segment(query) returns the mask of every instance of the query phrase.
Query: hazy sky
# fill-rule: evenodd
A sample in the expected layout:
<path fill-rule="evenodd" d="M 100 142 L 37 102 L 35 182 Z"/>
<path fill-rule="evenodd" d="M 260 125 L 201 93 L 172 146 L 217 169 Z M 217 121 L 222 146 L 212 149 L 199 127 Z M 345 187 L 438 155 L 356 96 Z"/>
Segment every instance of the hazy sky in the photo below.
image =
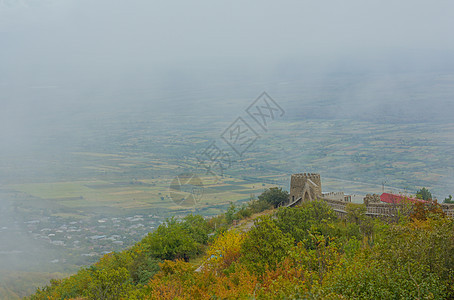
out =
<path fill-rule="evenodd" d="M 409 57 L 422 55 L 435 56 L 454 51 L 454 41 L 452 37 L 454 2 L 450 1 L 300 1 L 145 1 L 23 0 L 0 0 L 0 83 L 7 84 L 28 76 L 36 80 L 41 74 L 56 78 L 58 73 L 71 71 L 75 74 L 95 73 L 107 75 L 117 68 L 191 68 L 195 64 L 209 69 L 225 64 L 237 64 L 238 69 L 246 61 L 263 65 L 270 65 L 283 61 L 302 60 L 335 63 L 342 57 L 370 60 L 376 63 L 387 64 L 387 58 L 397 55 Z"/>
<path fill-rule="evenodd" d="M 60 114 L 61 110 L 76 111 L 82 107 L 89 109 L 83 101 L 108 101 L 112 103 L 127 93 L 122 90 L 155 89 L 170 90 L 203 88 L 218 77 L 220 82 L 237 81 L 245 84 L 253 82 L 285 81 L 303 73 L 326 73 L 350 70 L 372 72 L 410 72 L 416 68 L 429 70 L 454 69 L 454 41 L 452 37 L 454 2 L 406 0 L 402 1 L 205 1 L 74 0 L 0 0 L 0 135 L 16 136 L 17 132 L 37 129 L 31 119 L 49 120 Z M 359 85 L 360 91 L 350 90 L 347 98 L 367 94 L 368 86 L 378 86 L 374 81 Z M 242 95 L 251 98 L 262 91 L 272 89 L 263 83 L 250 95 Z M 227 85 L 226 90 L 235 91 L 236 85 Z M 322 78 L 319 84 L 321 92 L 324 87 Z M 382 97 L 374 92 L 376 100 Z M 387 82 L 395 82 L 392 76 Z M 357 103 L 365 103 L 361 97 Z"/>

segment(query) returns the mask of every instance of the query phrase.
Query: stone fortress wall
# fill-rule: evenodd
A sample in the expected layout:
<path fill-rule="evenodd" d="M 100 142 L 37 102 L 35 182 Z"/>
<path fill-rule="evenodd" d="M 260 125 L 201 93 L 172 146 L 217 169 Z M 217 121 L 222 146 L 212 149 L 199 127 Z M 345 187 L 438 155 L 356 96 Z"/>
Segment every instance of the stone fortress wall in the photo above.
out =
<path fill-rule="evenodd" d="M 346 207 L 351 200 L 350 196 L 345 196 L 343 192 L 322 193 L 321 179 L 320 174 L 312 173 L 300 173 L 291 175 L 290 192 L 290 198 L 288 203 L 283 203 L 283 206 L 293 207 L 305 201 L 312 201 L 318 199 L 322 199 L 340 216 L 346 215 L 347 211 Z M 408 204 L 392 204 L 380 202 L 367 199 L 365 199 L 366 211 L 366 215 L 377 217 L 396 217 L 400 211 L 406 210 L 410 209 Z M 454 218 L 454 204 L 441 204 L 441 207 L 448 217 Z"/>

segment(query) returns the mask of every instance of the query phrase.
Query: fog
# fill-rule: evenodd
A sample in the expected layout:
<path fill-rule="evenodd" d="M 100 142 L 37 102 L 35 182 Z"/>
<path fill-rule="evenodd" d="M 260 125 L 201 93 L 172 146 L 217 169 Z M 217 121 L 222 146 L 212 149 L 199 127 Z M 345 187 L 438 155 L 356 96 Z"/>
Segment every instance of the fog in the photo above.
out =
<path fill-rule="evenodd" d="M 221 1 L 166 2 L 162 1 L 59 1 L 32 0 L 10 1 L 2 0 L 0 4 L 0 81 L 2 113 L 24 120 L 28 109 L 36 115 L 40 107 L 46 115 L 54 113 L 50 109 L 77 110 L 88 103 L 104 101 L 112 105 L 121 105 L 138 99 L 119 99 L 122 91 L 147 89 L 148 96 L 167 96 L 163 92 L 199 90 L 211 90 L 215 84 L 222 84 L 226 90 L 216 90 L 218 94 L 232 93 L 233 87 L 259 83 L 256 90 L 270 88 L 278 82 L 296 80 L 323 81 L 328 74 L 339 72 L 386 73 L 424 71 L 439 72 L 452 70 L 454 41 L 451 37 L 453 3 L 449 1 L 438 1 L 429 5 L 426 1 L 401 1 L 394 3 L 379 1 L 365 2 L 361 1 L 318 3 L 311 1 L 251 1 L 246 4 Z M 368 82 L 362 89 L 382 89 L 377 84 Z"/>
<path fill-rule="evenodd" d="M 442 1 L 429 5 L 424 1 L 401 1 L 397 3 L 351 1 L 347 3 L 315 3 L 311 1 L 295 1 L 275 2 L 251 1 L 247 4 L 240 4 L 227 1 L 195 1 L 191 3 L 155 1 L 43 1 L 18 1 L 2 1 L 1 10 L 0 32 L 2 40 L 2 84 L 8 86 L 22 84 L 38 87 L 49 87 L 68 82 L 72 85 L 93 83 L 94 80 L 123 80 L 125 74 L 134 73 L 144 76 L 164 72 L 189 72 L 193 76 L 199 72 L 203 75 L 228 67 L 235 73 L 260 71 L 271 73 L 281 64 L 308 63 L 319 71 L 342 70 L 352 64 L 357 68 L 389 71 L 405 68 L 419 60 L 418 66 L 441 67 L 447 65 L 442 56 L 451 54 L 454 44 L 449 31 L 452 26 L 451 10 L 453 4 L 449 1 Z"/>
<path fill-rule="evenodd" d="M 330 124 L 339 120 L 371 121 L 377 123 L 378 132 L 390 124 L 451 124 L 454 108 L 454 40 L 452 36 L 454 3 L 450 1 L 249 1 L 172 1 L 0 0 L 0 198 L 0 238 L 0 269 L 39 270 L 35 263 L 47 259 L 38 250 L 33 257 L 17 252 L 44 247 L 22 229 L 23 216 L 17 216 L 14 201 L 26 201 L 27 196 L 14 190 L 15 184 L 81 179 L 74 174 L 86 174 L 88 180 L 98 180 L 100 175 L 77 166 L 72 155 L 77 152 L 126 153 L 131 148 L 121 148 L 119 140 L 126 137 L 141 140 L 158 133 L 182 144 L 189 157 L 199 139 L 184 140 L 185 133 L 199 133 L 205 143 L 216 138 L 257 96 L 266 90 L 285 110 L 285 121 L 324 120 Z M 441 197 L 454 190 L 452 161 L 447 161 L 433 192 Z M 452 153 L 454 142 L 452 133 L 439 131 L 426 137 L 431 144 L 442 145 L 445 153 Z M 290 163 L 287 154 L 297 149 L 316 153 L 321 149 L 307 148 L 295 141 L 291 141 L 274 158 Z M 318 171 L 319 165 L 304 161 L 292 165 L 297 172 Z M 271 131 L 263 138 L 272 140 L 285 131 Z M 406 186 L 413 184 L 396 178 L 393 183 Z M 392 183 L 391 173 L 378 173 Z M 259 157 L 262 145 L 252 151 Z M 416 130 L 426 125 L 407 125 Z M 335 171 L 325 170 L 327 176 L 334 176 Z M 158 148 L 161 142 L 149 138 Z M 347 170 L 342 179 L 350 179 Z M 351 163 L 352 173 L 357 168 Z"/>

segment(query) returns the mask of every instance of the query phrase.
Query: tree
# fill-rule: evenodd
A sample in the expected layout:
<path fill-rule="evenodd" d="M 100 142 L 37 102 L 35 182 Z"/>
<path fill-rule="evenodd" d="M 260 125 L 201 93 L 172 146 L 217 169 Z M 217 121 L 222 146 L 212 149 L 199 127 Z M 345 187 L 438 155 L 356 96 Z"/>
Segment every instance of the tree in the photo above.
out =
<path fill-rule="evenodd" d="M 413 220 L 425 220 L 429 218 L 440 217 L 446 217 L 446 215 L 443 210 L 441 206 L 436 201 L 428 203 L 426 203 L 418 202 L 414 203 L 412 212 L 409 217 Z"/>
<path fill-rule="evenodd" d="M 128 292 L 132 287 L 130 284 L 129 273 L 125 267 L 117 269 L 110 270 L 102 269 L 103 270 L 94 269 L 92 275 L 92 279 L 88 287 L 88 298 L 91 299 L 103 300 L 104 299 L 122 299 L 126 297 Z"/>
<path fill-rule="evenodd" d="M 359 226 L 359 228 L 362 234 L 369 237 L 372 233 L 373 229 L 373 223 L 372 223 L 370 218 L 366 216 L 366 213 L 367 209 L 365 205 L 351 203 L 347 203 L 346 207 L 347 215 L 347 219 L 349 222 Z"/>
<path fill-rule="evenodd" d="M 325 279 L 322 289 L 322 294 L 318 298 L 335 299 L 444 299 L 448 298 L 446 288 L 434 274 L 429 274 L 425 273 L 425 267 L 417 264 L 393 265 L 378 258 L 368 256 L 363 251 L 348 263 L 339 264 Z"/>
<path fill-rule="evenodd" d="M 263 201 L 272 205 L 275 207 L 278 207 L 278 205 L 289 200 L 289 193 L 281 188 L 275 187 L 274 188 L 270 188 L 265 190 L 258 198 L 261 201 Z"/>
<path fill-rule="evenodd" d="M 198 272 L 194 272 L 195 267 L 189 263 L 179 260 L 174 261 L 165 261 L 159 265 L 161 270 L 156 275 L 152 277 L 147 286 L 148 292 L 147 299 L 187 299 L 190 287 L 193 285 Z"/>
<path fill-rule="evenodd" d="M 381 202 L 380 197 L 380 195 L 376 194 L 367 194 L 364 199 L 364 204 L 368 205 L 370 203 L 379 203 Z"/>
<path fill-rule="evenodd" d="M 234 262 L 238 261 L 240 254 L 241 246 L 244 240 L 244 234 L 233 231 L 235 230 L 231 230 L 223 233 L 216 239 L 206 252 L 205 259 L 206 263 L 205 265 L 209 270 L 219 271 L 224 269 L 230 266 Z"/>
<path fill-rule="evenodd" d="M 251 195 L 250 200 L 248 203 L 248 209 L 249 209 L 251 213 L 259 213 L 263 211 L 267 210 L 274 207 L 275 206 L 267 202 L 256 199 L 252 196 Z"/>
<path fill-rule="evenodd" d="M 393 269 L 411 271 L 411 276 L 419 276 L 423 280 L 428 280 L 434 277 L 440 286 L 448 287 L 451 296 L 446 298 L 452 298 L 454 290 L 453 281 L 454 259 L 452 252 L 454 249 L 454 224 L 453 220 L 446 218 L 441 218 L 433 214 L 428 216 L 426 220 L 414 220 L 406 226 L 392 226 L 387 230 L 385 239 L 382 240 L 378 248 L 380 260 L 384 261 Z"/>
<path fill-rule="evenodd" d="M 443 202 L 443 203 L 452 204 L 454 203 L 454 200 L 452 200 L 452 195 L 449 195 L 449 197 L 445 198 Z"/>
<path fill-rule="evenodd" d="M 208 240 L 208 235 L 211 231 L 208 223 L 201 215 L 197 215 L 189 214 L 183 219 L 182 226 L 197 243 L 203 244 L 207 244 Z"/>
<path fill-rule="evenodd" d="M 160 270 L 159 265 L 162 261 L 145 254 L 146 253 L 142 253 L 136 257 L 132 263 L 129 268 L 130 275 L 134 283 L 145 284 L 150 280 L 150 278 Z"/>
<path fill-rule="evenodd" d="M 423 188 L 417 191 L 416 196 L 418 199 L 422 199 L 427 201 L 432 200 L 432 195 L 430 191 L 424 187 Z"/>
<path fill-rule="evenodd" d="M 190 218 L 191 221 L 185 222 L 179 222 L 172 218 L 164 224 L 161 224 L 156 230 L 143 239 L 143 246 L 146 252 L 146 254 L 162 260 L 168 260 L 183 259 L 187 262 L 191 256 L 192 257 L 198 254 L 202 251 L 202 244 L 198 241 L 203 240 L 202 236 L 199 236 L 193 225 L 198 222 L 194 219 Z"/>
<path fill-rule="evenodd" d="M 241 256 L 240 261 L 244 263 L 249 269 L 251 271 L 258 274 L 262 274 L 268 268 L 272 270 L 276 268 L 277 264 L 284 259 L 293 244 L 293 240 L 285 233 L 280 230 L 273 220 L 269 216 L 265 216 L 254 221 L 254 227 L 249 232 L 241 248 Z"/>
<path fill-rule="evenodd" d="M 285 258 L 276 268 L 275 270 L 267 270 L 261 278 L 260 287 L 255 292 L 254 299 L 311 299 L 309 294 L 310 282 L 307 278 L 310 278 L 310 271 L 306 270 L 305 267 L 300 264 L 295 263 L 293 259 L 289 258 Z"/>
<path fill-rule="evenodd" d="M 226 213 L 225 212 L 225 217 L 227 224 L 231 224 L 236 218 L 237 216 L 236 214 L 238 210 L 237 211 L 237 206 L 232 202 L 230 202 L 230 205 Z"/>
<path fill-rule="evenodd" d="M 373 248 L 361 247 L 355 255 L 340 262 L 331 273 L 327 276 L 322 288 L 324 294 L 319 298 L 329 298 L 329 296 L 340 295 L 348 299 L 452 299 L 454 294 L 453 278 L 454 260 L 452 253 L 454 249 L 454 223 L 451 219 L 438 217 L 433 215 L 424 220 L 416 219 L 411 222 L 395 225 L 388 225 L 376 228 L 380 233 L 376 244 Z"/>
<path fill-rule="evenodd" d="M 332 222 L 337 219 L 337 218 L 333 210 L 323 201 L 311 201 L 309 202 L 304 202 L 301 206 L 292 208 L 284 207 L 280 208 L 276 214 L 276 223 L 280 230 L 286 233 L 290 236 L 297 242 L 307 240 L 308 244 L 312 245 L 311 239 L 308 238 L 310 233 L 309 231 L 316 231 L 322 234 L 327 234 L 326 229 L 326 224 Z"/>

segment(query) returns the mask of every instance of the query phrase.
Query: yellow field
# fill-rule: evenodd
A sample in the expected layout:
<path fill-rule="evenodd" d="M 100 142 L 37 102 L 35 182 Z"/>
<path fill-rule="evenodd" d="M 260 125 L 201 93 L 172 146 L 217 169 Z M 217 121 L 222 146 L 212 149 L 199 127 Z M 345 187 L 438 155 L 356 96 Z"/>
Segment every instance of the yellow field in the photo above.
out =
<path fill-rule="evenodd" d="M 46 200 L 54 201 L 60 206 L 75 209 L 81 209 L 91 207 L 106 207 L 122 209 L 139 209 L 162 208 L 173 210 L 182 210 L 181 206 L 175 204 L 170 197 L 169 186 L 171 182 L 170 178 L 151 179 L 137 179 L 135 183 L 111 182 L 101 180 L 45 183 L 19 184 L 8 186 L 12 189 Z M 250 194 L 258 195 L 266 188 L 272 187 L 274 185 L 247 182 L 240 179 L 232 178 L 226 178 L 216 181 L 212 176 L 200 177 L 204 185 L 204 189 L 203 196 L 197 204 L 197 208 L 206 208 L 210 206 L 223 205 L 241 200 L 249 199 Z M 77 216 L 77 213 L 68 213 L 72 217 Z"/>

